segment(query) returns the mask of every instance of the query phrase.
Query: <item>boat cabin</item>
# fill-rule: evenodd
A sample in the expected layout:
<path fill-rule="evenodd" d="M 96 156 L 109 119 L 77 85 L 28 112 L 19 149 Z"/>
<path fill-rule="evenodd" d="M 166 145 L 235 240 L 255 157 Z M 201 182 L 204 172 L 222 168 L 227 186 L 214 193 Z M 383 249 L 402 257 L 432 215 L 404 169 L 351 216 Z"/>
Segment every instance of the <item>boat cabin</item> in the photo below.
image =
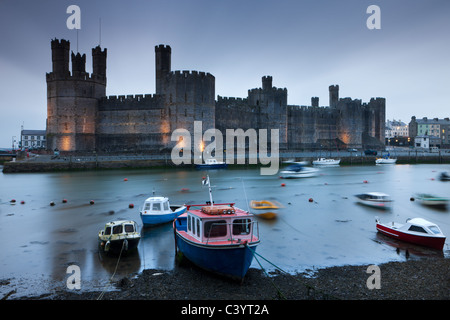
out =
<path fill-rule="evenodd" d="M 146 199 L 141 209 L 141 213 L 144 214 L 159 214 L 168 213 L 172 212 L 169 202 L 169 199 L 166 197 L 156 196 L 158 197 L 150 197 Z"/>
<path fill-rule="evenodd" d="M 215 243 L 238 243 L 250 241 L 257 241 L 259 238 L 259 231 L 258 226 L 252 215 L 245 211 L 235 207 L 231 204 L 225 205 L 204 206 L 200 209 L 188 210 L 186 214 L 186 233 L 191 239 L 199 242 L 212 244 Z"/>
<path fill-rule="evenodd" d="M 415 218 L 411 219 L 407 219 L 405 227 L 407 227 L 407 230 L 410 231 L 427 234 L 431 235 L 435 235 L 442 234 L 442 232 L 438 226 L 424 219 L 420 218 Z"/>
<path fill-rule="evenodd" d="M 119 221 L 114 221 L 106 223 L 104 230 L 100 230 L 100 236 L 103 237 L 109 237 L 113 238 L 132 233 L 139 232 L 138 230 L 138 226 L 135 221 L 127 220 L 117 220 Z"/>

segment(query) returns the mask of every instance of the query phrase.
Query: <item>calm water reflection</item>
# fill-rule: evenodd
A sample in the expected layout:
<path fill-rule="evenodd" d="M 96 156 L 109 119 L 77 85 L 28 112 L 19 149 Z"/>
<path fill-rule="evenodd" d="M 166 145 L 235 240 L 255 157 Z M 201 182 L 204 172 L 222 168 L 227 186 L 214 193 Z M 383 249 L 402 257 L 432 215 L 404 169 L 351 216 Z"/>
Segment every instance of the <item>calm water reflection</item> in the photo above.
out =
<path fill-rule="evenodd" d="M 404 221 L 410 217 L 422 217 L 437 223 L 445 235 L 450 236 L 450 212 L 432 210 L 409 200 L 415 192 L 428 192 L 450 197 L 450 182 L 442 182 L 437 179 L 439 173 L 450 169 L 448 165 L 376 165 L 324 168 L 318 177 L 283 181 L 276 176 L 261 176 L 257 168 L 217 170 L 208 172 L 214 187 L 214 201 L 219 202 L 236 202 L 237 206 L 247 210 L 249 200 L 273 199 L 284 205 L 277 212 L 279 217 L 273 221 L 260 220 L 259 230 L 262 242 L 258 248 L 259 253 L 288 272 L 345 264 L 379 264 L 384 262 L 406 260 L 404 252 L 407 248 L 412 258 L 434 255 L 447 256 L 449 252 L 448 240 L 442 253 L 416 246 L 403 244 L 377 234 L 375 227 L 375 218 L 379 217 L 381 221 Z M 138 214 L 141 203 L 155 190 L 157 194 L 170 197 L 171 203 L 196 203 L 208 200 L 208 191 L 200 184 L 205 171 L 177 169 L 156 169 L 66 173 L 0 174 L 0 279 L 14 279 L 24 292 L 37 291 L 56 282 L 63 288 L 67 277 L 66 270 L 69 265 L 75 264 L 81 267 L 83 288 L 103 287 L 115 270 L 117 259 L 99 254 L 97 246 L 97 234 L 106 222 L 115 219 L 131 219 L 143 226 Z M 151 268 L 174 269 L 174 244 L 171 224 L 143 229 L 141 242 L 137 253 L 122 258 L 116 273 L 117 277 Z M 378 191 L 390 194 L 395 201 L 393 210 L 385 212 L 357 205 L 353 196 L 364 191 Z M 11 199 L 17 200 L 15 205 L 10 204 Z M 255 261 L 253 267 L 260 268 Z M 94 206 L 88 203 L 94 199 Z M 131 202 L 135 208 L 128 208 Z M 272 266 L 264 265 L 270 270 Z"/>

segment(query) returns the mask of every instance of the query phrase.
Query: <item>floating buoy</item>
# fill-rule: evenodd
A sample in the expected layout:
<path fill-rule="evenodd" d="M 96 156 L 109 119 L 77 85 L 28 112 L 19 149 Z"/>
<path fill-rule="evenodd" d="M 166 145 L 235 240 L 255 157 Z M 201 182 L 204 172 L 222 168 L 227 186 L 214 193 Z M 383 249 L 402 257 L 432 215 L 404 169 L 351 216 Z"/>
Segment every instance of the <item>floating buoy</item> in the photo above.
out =
<path fill-rule="evenodd" d="M 63 203 L 67 203 L 67 199 L 63 199 L 62 202 Z"/>
<path fill-rule="evenodd" d="M 10 200 L 11 205 L 12 204 L 15 204 L 17 202 L 15 201 L 17 200 L 14 199 Z"/>
<path fill-rule="evenodd" d="M 129 208 L 134 208 L 134 204 L 130 203 L 129 206 Z"/>
<path fill-rule="evenodd" d="M 308 202 L 309 200 L 309 202 L 313 202 L 313 198 L 309 198 Z"/>
<path fill-rule="evenodd" d="M 25 201 L 21 201 L 21 204 L 25 204 Z"/>
<path fill-rule="evenodd" d="M 324 185 L 328 185 L 329 184 L 325 182 Z"/>
<path fill-rule="evenodd" d="M 50 206 L 54 206 L 55 204 L 52 200 L 50 203 Z"/>
<path fill-rule="evenodd" d="M 410 201 L 415 201 L 414 197 L 412 197 L 411 196 Z"/>
<path fill-rule="evenodd" d="M 285 183 L 282 183 L 281 186 L 284 187 L 285 187 Z"/>
<path fill-rule="evenodd" d="M 124 178 L 124 181 L 128 181 L 128 179 L 126 178 Z"/>
<path fill-rule="evenodd" d="M 90 200 L 90 204 L 93 205 L 94 204 L 94 200 Z"/>
<path fill-rule="evenodd" d="M 189 190 L 189 188 L 183 188 L 182 187 L 181 192 L 188 192 Z"/>
<path fill-rule="evenodd" d="M 363 183 L 368 183 L 368 181 L 366 180 L 364 180 Z"/>

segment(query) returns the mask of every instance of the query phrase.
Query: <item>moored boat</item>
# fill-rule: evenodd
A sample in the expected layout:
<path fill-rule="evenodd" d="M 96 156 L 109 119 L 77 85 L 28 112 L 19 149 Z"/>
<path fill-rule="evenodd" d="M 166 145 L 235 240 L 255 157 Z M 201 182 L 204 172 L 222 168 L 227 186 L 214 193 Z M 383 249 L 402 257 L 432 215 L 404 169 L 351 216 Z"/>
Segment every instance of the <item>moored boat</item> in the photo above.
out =
<path fill-rule="evenodd" d="M 442 250 L 446 239 L 445 236 L 436 224 L 421 218 L 415 218 L 411 219 L 407 219 L 405 224 L 394 222 L 390 224 L 381 224 L 377 218 L 376 223 L 376 228 L 378 232 L 393 238 L 408 242 L 440 250 Z"/>
<path fill-rule="evenodd" d="M 429 194 L 421 193 L 422 194 L 417 194 L 413 199 L 417 201 L 423 205 L 432 207 L 441 208 L 446 208 L 449 202 L 449 198 L 437 196 Z"/>
<path fill-rule="evenodd" d="M 223 161 L 217 161 L 217 159 L 213 158 L 208 158 L 210 159 L 206 159 L 204 163 L 200 164 L 196 164 L 196 168 L 199 169 L 214 169 L 225 168 L 227 167 L 227 163 Z"/>
<path fill-rule="evenodd" d="M 356 198 L 358 203 L 368 206 L 381 209 L 390 209 L 392 204 L 392 200 L 390 196 L 387 194 L 379 192 L 367 192 L 369 193 L 364 193 L 355 195 Z"/>
<path fill-rule="evenodd" d="M 154 196 L 146 199 L 140 211 L 140 216 L 144 226 L 152 226 L 167 223 L 173 221 L 177 217 L 186 211 L 186 206 L 182 205 L 170 205 L 168 197 Z"/>
<path fill-rule="evenodd" d="M 383 157 L 385 158 L 377 158 L 375 162 L 377 163 L 375 164 L 396 164 L 397 159 L 388 157 Z"/>
<path fill-rule="evenodd" d="M 253 209 L 276 209 L 280 208 L 280 205 L 273 201 L 265 200 L 251 200 L 250 203 L 250 207 Z"/>
<path fill-rule="evenodd" d="M 209 176 L 207 182 L 210 192 L 210 200 L 207 204 L 187 205 L 187 211 L 176 219 L 173 224 L 176 248 L 188 259 L 196 265 L 208 271 L 242 281 L 253 260 L 253 253 L 260 241 L 258 231 L 258 224 L 253 215 L 234 206 L 234 203 L 213 204 L 209 183 Z"/>
<path fill-rule="evenodd" d="M 313 165 L 328 166 L 335 166 L 339 165 L 340 161 L 340 159 L 321 158 L 317 158 L 319 159 L 312 161 Z"/>
<path fill-rule="evenodd" d="M 440 176 L 439 174 L 439 179 L 442 181 L 450 181 L 450 173 L 446 172 L 441 172 Z"/>
<path fill-rule="evenodd" d="M 307 167 L 299 163 L 295 163 L 291 165 L 290 165 L 282 170 L 281 172 L 280 170 L 280 177 L 283 178 L 289 179 L 290 178 L 298 178 L 313 177 L 318 175 L 319 170 L 316 168 Z"/>
<path fill-rule="evenodd" d="M 118 254 L 124 252 L 129 252 L 136 249 L 139 243 L 141 236 L 136 222 L 131 220 L 117 220 L 106 223 L 104 229 L 100 230 L 98 234 L 98 238 L 100 247 L 102 251 L 109 253 Z"/>

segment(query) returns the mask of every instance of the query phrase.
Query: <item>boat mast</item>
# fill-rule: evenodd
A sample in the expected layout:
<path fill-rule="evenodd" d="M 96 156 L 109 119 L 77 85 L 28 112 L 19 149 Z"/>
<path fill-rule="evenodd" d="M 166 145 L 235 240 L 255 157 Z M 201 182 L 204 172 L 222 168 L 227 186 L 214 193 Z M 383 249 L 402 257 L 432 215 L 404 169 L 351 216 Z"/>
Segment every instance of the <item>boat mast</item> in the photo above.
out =
<path fill-rule="evenodd" d="M 213 202 L 211 188 L 210 184 L 209 175 L 208 175 L 205 177 L 207 178 L 202 181 L 203 186 L 204 185 L 208 185 L 209 191 L 210 203 L 211 207 L 213 206 Z"/>

